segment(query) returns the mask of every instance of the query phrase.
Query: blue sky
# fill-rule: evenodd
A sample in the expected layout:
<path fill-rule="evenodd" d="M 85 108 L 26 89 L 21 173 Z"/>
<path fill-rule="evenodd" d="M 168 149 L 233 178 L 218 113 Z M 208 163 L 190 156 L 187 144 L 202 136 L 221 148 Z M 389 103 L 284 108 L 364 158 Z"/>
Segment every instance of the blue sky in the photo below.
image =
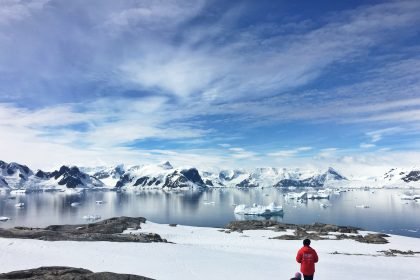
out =
<path fill-rule="evenodd" d="M 204 168 L 217 166 L 238 167 L 276 166 L 280 167 L 333 166 L 351 171 L 417 165 L 420 154 L 420 1 L 300 1 L 122 0 L 118 1 L 6 0 L 0 2 L 0 151 L 2 160 L 23 162 L 39 168 L 52 167 L 64 163 L 86 165 L 135 164 L 170 160 L 176 165 L 194 165 Z"/>

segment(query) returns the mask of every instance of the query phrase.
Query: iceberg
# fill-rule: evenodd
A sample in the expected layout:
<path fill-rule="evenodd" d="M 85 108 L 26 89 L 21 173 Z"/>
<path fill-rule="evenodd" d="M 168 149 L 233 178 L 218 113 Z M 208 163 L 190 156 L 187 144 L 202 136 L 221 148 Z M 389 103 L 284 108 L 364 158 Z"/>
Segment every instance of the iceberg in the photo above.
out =
<path fill-rule="evenodd" d="M 254 204 L 252 206 L 248 206 L 244 204 L 237 205 L 234 210 L 235 215 L 236 214 L 248 215 L 265 216 L 276 216 L 283 215 L 283 210 L 282 206 L 278 206 L 273 202 L 266 206 Z"/>
<path fill-rule="evenodd" d="M 11 219 L 9 217 L 1 216 L 0 218 L 0 222 L 5 222 Z"/>
<path fill-rule="evenodd" d="M 292 199 L 303 200 L 307 200 L 308 197 L 307 192 L 302 192 L 298 193 L 290 192 L 291 193 L 287 193 L 285 196 L 286 199 Z"/>
<path fill-rule="evenodd" d="M 25 204 L 26 203 L 21 202 L 16 204 L 15 203 L 15 207 L 19 208 L 23 208 Z"/>
<path fill-rule="evenodd" d="M 83 219 L 87 220 L 91 220 L 92 221 L 101 219 L 101 216 L 97 215 L 86 215 L 82 217 L 84 218 Z"/>
<path fill-rule="evenodd" d="M 329 199 L 330 195 L 326 193 L 318 193 L 320 192 L 316 193 L 308 194 L 307 197 L 309 199 Z"/>

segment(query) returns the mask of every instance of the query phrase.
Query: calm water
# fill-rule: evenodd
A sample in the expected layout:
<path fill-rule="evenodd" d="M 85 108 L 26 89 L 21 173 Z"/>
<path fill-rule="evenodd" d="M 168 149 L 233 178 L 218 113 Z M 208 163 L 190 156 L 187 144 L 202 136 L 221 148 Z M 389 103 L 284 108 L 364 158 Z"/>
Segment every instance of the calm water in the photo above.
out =
<path fill-rule="evenodd" d="M 271 218 L 282 222 L 302 224 L 318 222 L 356 226 L 369 230 L 415 237 L 420 238 L 420 202 L 410 201 L 403 201 L 398 197 L 402 190 L 378 190 L 372 191 L 355 190 L 336 195 L 332 195 L 329 200 L 310 200 L 306 203 L 285 200 L 281 190 L 273 188 L 268 189 L 252 189 L 248 190 L 230 189 L 199 191 L 167 192 L 155 190 L 136 193 L 96 192 L 87 192 L 80 195 L 67 195 L 63 193 L 34 193 L 23 195 L 17 195 L 15 200 L 7 199 L 6 195 L 0 195 L 0 216 L 6 216 L 13 219 L 6 222 L 1 222 L 0 227 L 11 227 L 19 225 L 34 227 L 68 223 L 86 223 L 83 215 L 100 215 L 103 219 L 116 216 L 142 216 L 154 222 L 163 223 L 174 223 L 187 225 L 221 227 L 231 221 L 254 217 L 237 216 L 233 212 L 234 208 L 233 204 L 249 204 L 256 203 L 266 205 L 273 201 L 284 207 L 284 216 Z M 26 203 L 23 208 L 14 207 L 17 202 Z M 320 208 L 320 203 L 330 204 L 328 208 Z M 365 204 L 371 208 L 358 208 L 354 206 Z M 80 202 L 78 208 L 70 205 L 74 202 Z M 96 204 L 100 199 L 105 204 Z"/>

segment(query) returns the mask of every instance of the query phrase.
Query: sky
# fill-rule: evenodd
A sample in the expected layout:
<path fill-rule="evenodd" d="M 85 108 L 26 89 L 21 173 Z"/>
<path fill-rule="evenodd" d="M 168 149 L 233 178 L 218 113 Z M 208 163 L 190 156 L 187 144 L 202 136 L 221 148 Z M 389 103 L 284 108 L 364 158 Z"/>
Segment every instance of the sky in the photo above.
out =
<path fill-rule="evenodd" d="M 0 0 L 0 159 L 27 164 L 33 168 L 54 168 L 62 164 L 72 164 L 86 166 L 156 163 L 168 160 L 174 165 L 189 165 L 201 168 L 306 167 L 326 168 L 331 165 L 346 174 L 372 174 L 389 168 L 418 166 L 420 158 L 420 27 L 420 1 L 286 1 L 156 0 Z"/>

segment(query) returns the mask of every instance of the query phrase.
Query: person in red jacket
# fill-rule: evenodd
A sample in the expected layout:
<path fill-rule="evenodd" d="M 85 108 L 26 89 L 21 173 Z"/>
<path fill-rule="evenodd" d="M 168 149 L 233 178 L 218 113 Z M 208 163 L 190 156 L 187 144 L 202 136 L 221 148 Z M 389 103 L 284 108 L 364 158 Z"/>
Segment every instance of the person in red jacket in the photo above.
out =
<path fill-rule="evenodd" d="M 312 280 L 314 275 L 315 269 L 315 265 L 318 261 L 318 256 L 315 250 L 309 246 L 311 242 L 309 239 L 307 239 L 303 240 L 303 246 L 298 252 L 296 257 L 296 261 L 301 264 L 301 269 L 300 269 L 304 277 L 304 280 Z"/>

